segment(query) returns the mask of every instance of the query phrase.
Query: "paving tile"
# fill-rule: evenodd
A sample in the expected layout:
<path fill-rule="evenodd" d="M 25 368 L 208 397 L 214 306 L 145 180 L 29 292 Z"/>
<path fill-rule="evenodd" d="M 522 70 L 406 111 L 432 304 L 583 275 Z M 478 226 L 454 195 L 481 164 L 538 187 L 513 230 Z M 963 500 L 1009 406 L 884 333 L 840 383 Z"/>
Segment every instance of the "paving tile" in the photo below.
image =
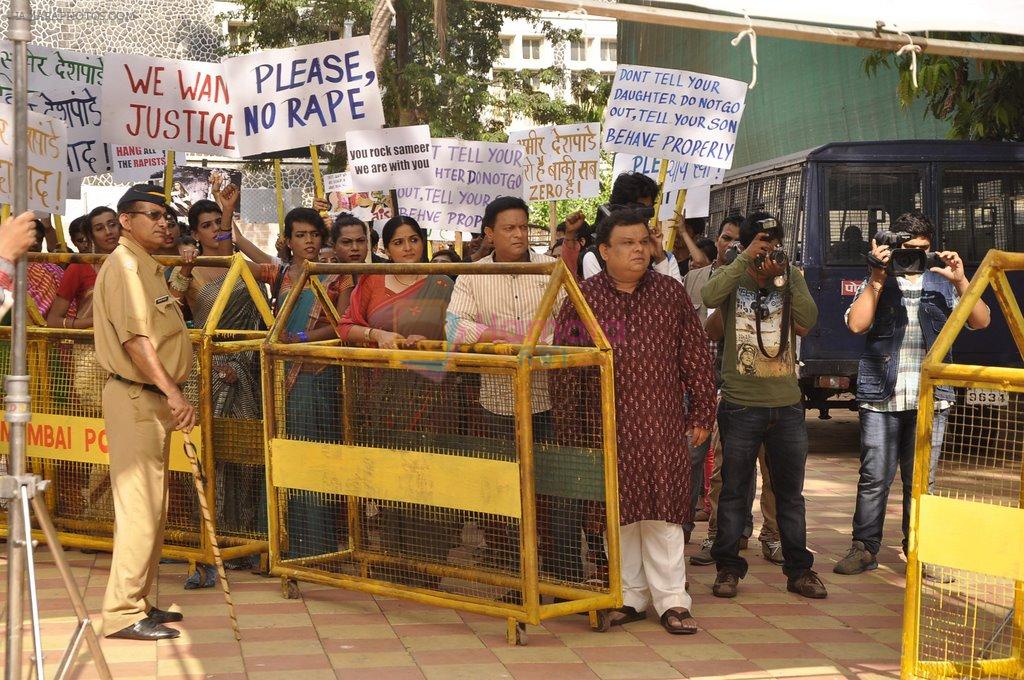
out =
<path fill-rule="evenodd" d="M 448 665 L 427 666 L 420 668 L 427 680 L 472 680 L 513 678 L 511 674 L 500 662 L 493 664 L 482 664 Z"/>
<path fill-rule="evenodd" d="M 581 663 L 506 663 L 505 666 L 515 680 L 595 680 L 599 677 L 585 664 Z"/>
<path fill-rule="evenodd" d="M 652 680 L 673 679 L 683 677 L 679 671 L 666 662 L 598 662 L 588 664 L 594 673 L 603 680 Z"/>

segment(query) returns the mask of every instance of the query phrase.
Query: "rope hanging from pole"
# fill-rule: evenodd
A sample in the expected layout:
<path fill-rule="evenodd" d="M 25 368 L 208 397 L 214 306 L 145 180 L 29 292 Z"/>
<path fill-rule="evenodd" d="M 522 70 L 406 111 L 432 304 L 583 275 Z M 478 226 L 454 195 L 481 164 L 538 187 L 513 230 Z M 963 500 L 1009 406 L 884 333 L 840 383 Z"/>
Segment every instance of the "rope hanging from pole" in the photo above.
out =
<path fill-rule="evenodd" d="M 912 83 L 914 90 L 918 89 L 917 70 L 917 55 L 922 52 L 922 47 L 914 43 L 913 38 L 907 33 L 900 31 L 899 34 L 907 38 L 908 44 L 899 48 L 896 52 L 896 57 L 909 53 L 911 58 L 910 72 L 912 77 Z"/>
<path fill-rule="evenodd" d="M 745 36 L 749 39 L 750 48 L 752 63 L 752 76 L 751 81 L 748 86 L 748 90 L 754 89 L 757 81 L 758 62 L 757 51 L 757 36 L 749 16 L 745 15 L 748 24 L 748 28 L 743 30 L 734 38 L 730 41 L 732 46 L 738 46 Z"/>

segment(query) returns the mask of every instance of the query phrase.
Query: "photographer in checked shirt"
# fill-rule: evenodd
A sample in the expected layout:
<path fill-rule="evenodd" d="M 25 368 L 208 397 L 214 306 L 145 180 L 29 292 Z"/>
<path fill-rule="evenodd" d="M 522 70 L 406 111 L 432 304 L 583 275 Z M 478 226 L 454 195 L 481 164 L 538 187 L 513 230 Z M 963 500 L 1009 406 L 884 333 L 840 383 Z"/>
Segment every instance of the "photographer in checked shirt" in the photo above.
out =
<path fill-rule="evenodd" d="M 921 363 L 968 285 L 962 260 L 955 251 L 930 252 L 935 230 L 928 217 L 917 210 L 902 215 L 893 222 L 892 232 L 879 231 L 874 238 L 868 259 L 869 275 L 861 285 L 845 317 L 849 330 L 866 336 L 865 350 L 859 363 L 856 396 L 860 404 L 861 460 L 851 549 L 833 568 L 836 574 L 852 575 L 876 568 L 889 492 L 899 465 L 903 487 L 903 551 L 907 550 Z M 949 407 L 955 402 L 952 388 L 940 387 L 935 390 L 929 489 L 934 483 Z M 980 299 L 971 311 L 968 321 L 970 329 L 984 329 L 990 324 L 990 309 Z M 938 576 L 925 569 L 926 579 Z"/>

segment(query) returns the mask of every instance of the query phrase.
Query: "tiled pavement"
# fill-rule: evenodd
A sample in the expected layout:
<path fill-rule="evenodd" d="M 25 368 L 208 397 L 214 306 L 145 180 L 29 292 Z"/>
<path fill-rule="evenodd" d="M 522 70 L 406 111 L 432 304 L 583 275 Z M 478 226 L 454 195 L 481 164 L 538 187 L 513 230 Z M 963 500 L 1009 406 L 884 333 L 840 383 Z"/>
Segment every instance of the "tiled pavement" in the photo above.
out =
<path fill-rule="evenodd" d="M 180 639 L 156 643 L 103 640 L 103 647 L 115 678 L 214 678 L 218 679 L 423 678 L 444 680 L 504 678 L 526 679 L 732 677 L 753 678 L 898 677 L 904 566 L 899 555 L 899 492 L 894 487 L 880 569 L 854 578 L 833 576 L 831 566 L 849 544 L 849 522 L 855 492 L 857 432 L 855 418 L 841 414 L 827 423 L 809 419 L 812 440 L 806 487 L 809 542 L 830 592 L 828 600 L 808 601 L 786 592 L 781 570 L 761 559 L 756 541 L 746 553 L 752 566 L 735 601 L 718 600 L 710 595 L 713 567 L 692 568 L 689 575 L 700 633 L 691 637 L 670 637 L 653 618 L 607 634 L 592 633 L 584 616 L 564 617 L 530 629 L 527 647 L 508 647 L 500 620 L 303 583 L 303 600 L 282 600 L 278 580 L 232 572 L 232 586 L 243 635 L 241 644 L 234 641 L 220 590 L 184 591 L 181 565 L 164 565 L 159 581 L 161 605 L 178 604 L 186 615 Z M 39 573 L 44 645 L 51 674 L 71 633 L 69 606 L 53 565 L 43 562 Z M 69 556 L 91 612 L 99 611 L 110 556 L 70 552 Z M 89 678 L 96 676 L 85 652 L 72 677 Z"/>

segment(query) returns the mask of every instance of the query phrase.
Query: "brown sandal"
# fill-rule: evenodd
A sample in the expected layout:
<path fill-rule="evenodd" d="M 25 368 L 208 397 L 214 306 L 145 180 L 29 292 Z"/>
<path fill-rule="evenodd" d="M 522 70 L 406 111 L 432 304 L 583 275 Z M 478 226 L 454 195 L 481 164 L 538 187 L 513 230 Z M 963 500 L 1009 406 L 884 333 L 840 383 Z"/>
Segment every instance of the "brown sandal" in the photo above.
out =
<path fill-rule="evenodd" d="M 602 610 L 598 612 L 598 626 L 595 630 L 598 632 L 607 632 L 612 626 L 621 626 L 625 624 L 646 619 L 646 611 L 640 612 L 629 606 L 624 606 L 616 609 L 612 609 Z"/>
<path fill-rule="evenodd" d="M 699 630 L 689 610 L 681 607 L 675 607 L 667 610 L 663 613 L 660 619 L 661 624 L 668 633 L 675 635 L 691 635 L 696 634 Z M 692 626 L 685 626 L 686 621 L 694 622 Z M 679 624 L 678 626 L 672 624 Z"/>

